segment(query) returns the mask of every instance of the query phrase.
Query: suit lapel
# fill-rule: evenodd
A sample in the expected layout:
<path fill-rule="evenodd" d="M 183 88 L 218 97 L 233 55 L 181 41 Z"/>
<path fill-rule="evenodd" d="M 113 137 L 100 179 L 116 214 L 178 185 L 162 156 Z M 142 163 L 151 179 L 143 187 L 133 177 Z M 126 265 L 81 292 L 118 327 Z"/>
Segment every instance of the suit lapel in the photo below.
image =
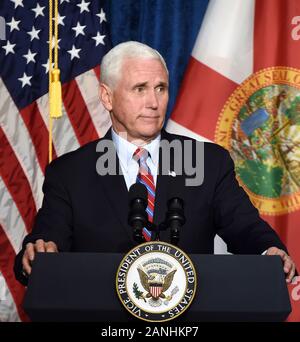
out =
<path fill-rule="evenodd" d="M 154 217 L 153 221 L 156 225 L 164 220 L 166 204 L 167 194 L 168 181 L 168 177 L 166 175 L 162 175 L 162 152 L 160 147 L 159 152 L 159 158 L 158 171 L 156 183 L 155 203 L 154 210 Z"/>
<path fill-rule="evenodd" d="M 162 152 L 160 147 L 159 156 L 159 169 L 157 178 L 156 189 L 156 193 L 154 215 L 154 223 L 157 224 L 164 222 L 165 220 L 167 209 L 167 202 L 170 196 L 169 194 L 170 188 L 170 175 L 168 174 L 162 175 Z M 165 241 L 170 241 L 170 230 L 160 232 L 160 240 Z M 161 135 L 161 141 L 166 140 L 170 143 L 172 140 L 172 136 L 168 134 L 165 130 L 162 130 Z M 174 156 L 175 155 L 171 154 L 170 159 L 170 171 L 174 171 Z M 179 175 L 172 179 L 172 186 L 176 186 L 177 182 L 180 182 L 179 177 L 183 177 Z"/>
<path fill-rule="evenodd" d="M 128 192 L 125 180 L 123 175 L 119 173 L 119 169 L 120 163 L 115 149 L 112 143 L 113 148 L 113 152 L 115 155 L 116 161 L 116 165 L 117 175 L 110 175 L 98 176 L 99 182 L 104 191 L 106 196 L 112 207 L 114 212 L 120 223 L 124 229 L 130 240 L 132 240 L 132 233 L 131 229 L 127 224 L 129 204 L 128 203 Z M 111 132 L 111 128 L 109 130 L 103 139 L 106 139 L 112 141 Z M 99 153 L 98 158 L 102 155 Z"/>

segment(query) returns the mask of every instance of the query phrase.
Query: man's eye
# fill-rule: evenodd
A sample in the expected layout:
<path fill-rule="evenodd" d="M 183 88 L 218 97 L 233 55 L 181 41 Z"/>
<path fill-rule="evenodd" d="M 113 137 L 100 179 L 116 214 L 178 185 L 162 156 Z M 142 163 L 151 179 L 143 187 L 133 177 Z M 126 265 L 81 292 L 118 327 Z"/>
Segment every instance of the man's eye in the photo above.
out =
<path fill-rule="evenodd" d="M 136 92 L 140 93 L 144 91 L 145 87 L 136 87 Z"/>
<path fill-rule="evenodd" d="M 162 86 L 160 86 L 156 88 L 156 90 L 158 93 L 163 92 L 166 90 L 166 87 Z"/>

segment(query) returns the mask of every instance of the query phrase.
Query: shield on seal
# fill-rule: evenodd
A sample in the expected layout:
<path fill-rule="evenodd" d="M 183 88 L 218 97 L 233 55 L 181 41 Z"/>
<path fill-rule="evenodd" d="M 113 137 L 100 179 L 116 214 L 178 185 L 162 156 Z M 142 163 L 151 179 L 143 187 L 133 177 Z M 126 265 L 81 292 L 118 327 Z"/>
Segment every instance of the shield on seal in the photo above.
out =
<path fill-rule="evenodd" d="M 149 291 L 153 298 L 158 299 L 156 298 L 160 298 L 159 297 L 162 292 L 163 288 L 163 284 L 159 283 L 161 284 L 151 284 L 149 288 L 151 290 Z"/>

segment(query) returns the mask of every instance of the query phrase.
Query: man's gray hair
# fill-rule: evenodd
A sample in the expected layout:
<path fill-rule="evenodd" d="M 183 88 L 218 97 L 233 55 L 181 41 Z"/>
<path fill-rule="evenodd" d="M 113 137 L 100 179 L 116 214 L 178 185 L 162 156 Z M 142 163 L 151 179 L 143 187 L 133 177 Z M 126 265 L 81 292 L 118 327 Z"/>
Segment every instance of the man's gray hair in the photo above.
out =
<path fill-rule="evenodd" d="M 121 75 L 121 70 L 123 63 L 125 59 L 135 58 L 154 59 L 159 60 L 165 68 L 168 75 L 168 70 L 164 59 L 158 51 L 142 43 L 134 41 L 129 41 L 127 42 L 121 43 L 112 48 L 103 58 L 101 63 L 100 82 L 101 82 L 107 85 L 111 88 L 115 88 L 116 85 Z"/>

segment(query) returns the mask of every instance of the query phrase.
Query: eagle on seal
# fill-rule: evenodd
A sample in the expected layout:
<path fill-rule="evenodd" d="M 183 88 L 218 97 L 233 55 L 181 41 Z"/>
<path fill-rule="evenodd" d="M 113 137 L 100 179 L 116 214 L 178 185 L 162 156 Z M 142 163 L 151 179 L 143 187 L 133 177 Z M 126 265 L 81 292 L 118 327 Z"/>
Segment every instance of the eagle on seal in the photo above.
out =
<path fill-rule="evenodd" d="M 148 292 L 142 296 L 144 297 L 142 298 L 151 298 L 154 300 L 158 300 L 159 298 L 168 299 L 164 293 L 164 292 L 168 290 L 172 283 L 175 274 L 177 270 L 175 269 L 164 275 L 157 273 L 148 274 L 139 267 L 140 268 L 137 268 L 142 286 Z"/>

